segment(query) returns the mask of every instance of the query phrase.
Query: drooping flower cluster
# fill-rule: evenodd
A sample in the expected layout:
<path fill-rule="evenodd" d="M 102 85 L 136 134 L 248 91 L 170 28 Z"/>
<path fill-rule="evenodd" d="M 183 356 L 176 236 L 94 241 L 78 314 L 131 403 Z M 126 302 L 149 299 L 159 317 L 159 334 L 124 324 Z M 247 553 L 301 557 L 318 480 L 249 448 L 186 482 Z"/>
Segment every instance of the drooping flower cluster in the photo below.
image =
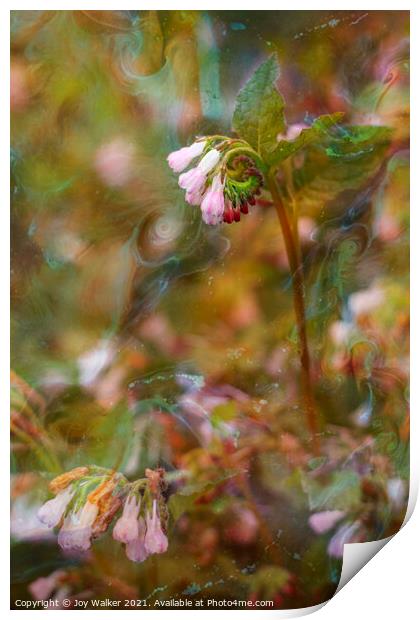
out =
<path fill-rule="evenodd" d="M 76 468 L 57 477 L 51 481 L 49 486 L 55 497 L 44 504 L 38 512 L 38 519 L 50 528 L 59 526 L 58 543 L 64 549 L 73 549 L 84 551 L 90 547 L 92 538 L 96 537 L 106 530 L 121 505 L 125 486 L 129 483 L 122 475 L 103 468 L 92 466 Z"/>
<path fill-rule="evenodd" d="M 200 157 L 197 165 L 179 176 L 179 186 L 186 191 L 185 198 L 190 205 L 200 206 L 204 222 L 210 225 L 214 225 L 224 222 L 228 223 L 239 222 L 242 215 L 249 213 L 249 207 L 255 205 L 256 197 L 260 194 L 263 183 L 263 175 L 256 163 L 258 156 L 244 141 L 220 137 L 198 138 L 192 145 L 183 148 L 170 154 L 167 159 L 170 166 L 174 172 L 178 173 L 184 170 L 195 160 Z"/>
<path fill-rule="evenodd" d="M 129 559 L 135 562 L 143 562 L 149 555 L 163 553 L 167 550 L 168 544 L 166 533 L 167 514 L 166 505 L 163 494 L 165 490 L 165 484 L 162 470 L 146 470 L 146 479 L 133 484 L 131 489 L 125 501 L 122 515 L 114 526 L 113 535 L 114 539 L 126 545 L 126 554 Z"/>
<path fill-rule="evenodd" d="M 166 489 L 163 470 L 146 470 L 146 477 L 131 483 L 121 474 L 99 467 L 92 466 L 76 468 L 52 480 L 49 486 L 55 497 L 44 504 L 38 512 L 38 519 L 50 528 L 59 526 L 58 543 L 64 549 L 87 550 L 91 545 L 91 541 L 107 530 L 119 510 L 123 506 L 122 514 L 115 524 L 113 532 L 114 539 L 126 544 L 126 555 L 131 560 L 139 563 L 152 554 L 165 552 L 169 544 L 166 534 L 167 514 L 164 493 Z"/>

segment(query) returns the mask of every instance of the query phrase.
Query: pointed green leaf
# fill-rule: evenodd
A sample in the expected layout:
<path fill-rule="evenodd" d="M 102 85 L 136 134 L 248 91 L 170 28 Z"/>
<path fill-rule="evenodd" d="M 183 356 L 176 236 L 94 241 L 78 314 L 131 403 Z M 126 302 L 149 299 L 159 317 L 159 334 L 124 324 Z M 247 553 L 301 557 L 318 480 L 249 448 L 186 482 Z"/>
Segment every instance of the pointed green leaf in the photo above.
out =
<path fill-rule="evenodd" d="M 276 56 L 272 55 L 269 59 L 262 63 L 238 95 L 232 123 L 234 131 L 243 139 L 247 141 L 264 158 L 274 151 L 277 146 L 277 135 L 285 131 L 284 106 L 283 98 L 276 88 L 275 84 L 280 74 L 280 70 Z"/>

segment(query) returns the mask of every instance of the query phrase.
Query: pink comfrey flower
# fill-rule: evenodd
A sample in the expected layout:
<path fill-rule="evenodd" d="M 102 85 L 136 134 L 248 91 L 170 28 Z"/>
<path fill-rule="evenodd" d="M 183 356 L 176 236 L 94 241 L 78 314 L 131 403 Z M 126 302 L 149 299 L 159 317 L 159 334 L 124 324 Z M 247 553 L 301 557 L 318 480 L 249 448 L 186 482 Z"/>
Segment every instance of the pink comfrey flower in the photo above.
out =
<path fill-rule="evenodd" d="M 181 188 L 186 190 L 186 201 L 192 205 L 199 205 L 202 199 L 202 195 L 207 175 L 217 164 L 220 158 L 220 153 L 217 149 L 212 149 L 204 156 L 196 167 L 180 175 L 179 180 L 179 185 Z"/>
<path fill-rule="evenodd" d="M 340 520 L 345 516 L 345 512 L 337 510 L 329 510 L 313 514 L 309 518 L 309 524 L 312 529 L 318 534 L 322 534 L 328 531 Z"/>
<path fill-rule="evenodd" d="M 64 549 L 86 550 L 90 547 L 91 543 L 92 526 L 98 514 L 98 505 L 87 501 L 81 509 L 77 513 L 72 512 L 65 518 L 64 523 L 59 533 L 58 540 L 59 545 Z"/>
<path fill-rule="evenodd" d="M 191 145 L 187 147 L 182 148 L 169 154 L 167 158 L 168 163 L 172 170 L 177 173 L 182 172 L 191 162 L 195 158 L 202 154 L 206 144 L 205 140 L 195 142 Z"/>
<path fill-rule="evenodd" d="M 141 539 L 137 538 L 126 545 L 126 552 L 127 558 L 134 562 L 140 563 L 144 561 L 149 555 L 147 551 L 144 543 Z"/>
<path fill-rule="evenodd" d="M 138 520 L 138 532 L 137 537 L 129 542 L 126 546 L 126 555 L 130 560 L 138 563 L 142 562 L 147 558 L 149 554 L 147 550 L 145 545 L 145 541 L 146 525 L 143 518 L 141 516 Z"/>
<path fill-rule="evenodd" d="M 73 488 L 70 486 L 60 492 L 52 499 L 46 502 L 39 510 L 37 515 L 39 520 L 46 525 L 51 528 L 55 527 L 60 521 L 63 516 L 65 511 L 75 492 Z"/>
<path fill-rule="evenodd" d="M 152 516 L 148 515 L 146 517 L 146 524 L 145 547 L 148 554 L 162 553 L 166 552 L 168 545 L 168 540 L 162 529 L 160 518 L 157 511 L 157 501 L 153 500 Z"/>
<path fill-rule="evenodd" d="M 202 217 L 204 222 L 210 225 L 215 225 L 222 222 L 225 205 L 224 198 L 224 189 L 220 174 L 219 174 L 214 177 L 211 188 L 207 191 L 201 204 Z"/>
<path fill-rule="evenodd" d="M 139 536 L 139 523 L 138 518 L 141 502 L 138 503 L 135 496 L 129 496 L 124 505 L 123 513 L 116 523 L 113 530 L 113 538 L 118 541 L 124 543 L 129 543 L 134 540 Z"/>
<path fill-rule="evenodd" d="M 202 193 L 207 175 L 197 167 L 179 176 L 179 185 L 181 188 L 186 190 L 186 201 L 192 205 L 199 205 L 202 198 Z"/>

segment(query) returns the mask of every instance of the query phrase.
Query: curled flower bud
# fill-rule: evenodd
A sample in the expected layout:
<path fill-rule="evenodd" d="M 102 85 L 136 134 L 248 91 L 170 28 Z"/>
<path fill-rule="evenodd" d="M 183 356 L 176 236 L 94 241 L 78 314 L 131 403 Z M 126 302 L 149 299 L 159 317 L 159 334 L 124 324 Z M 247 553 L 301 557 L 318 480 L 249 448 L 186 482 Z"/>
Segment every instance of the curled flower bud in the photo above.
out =
<path fill-rule="evenodd" d="M 152 515 L 147 514 L 146 519 L 145 547 L 149 555 L 150 554 L 158 554 L 166 552 L 168 545 L 168 540 L 162 529 L 160 518 L 157 511 L 157 501 L 153 499 Z"/>
<path fill-rule="evenodd" d="M 216 146 L 207 152 L 196 167 L 179 176 L 179 186 L 186 191 L 185 201 L 192 205 L 201 206 L 203 221 L 211 226 L 224 222 L 228 223 L 239 222 L 242 215 L 248 214 L 250 205 L 255 205 L 255 197 L 261 193 L 261 187 L 263 183 L 263 176 L 256 162 L 260 161 L 259 156 L 253 149 L 245 144 L 238 145 L 238 140 L 218 136 L 208 138 L 199 144 L 211 143 Z M 167 156 L 169 164 L 176 172 L 185 168 L 184 164 L 196 148 L 195 144 Z M 210 189 L 205 189 L 211 184 Z"/>
<path fill-rule="evenodd" d="M 67 507 L 73 496 L 75 491 L 71 486 L 69 486 L 57 494 L 56 497 L 46 502 L 38 511 L 38 517 L 41 522 L 51 528 L 55 527 L 61 520 Z"/>
<path fill-rule="evenodd" d="M 137 502 L 135 495 L 128 497 L 124 505 L 122 516 L 118 520 L 113 529 L 113 538 L 118 541 L 124 543 L 129 543 L 138 537 L 139 533 L 139 523 L 138 519 L 141 501 Z"/>
<path fill-rule="evenodd" d="M 206 144 L 206 140 L 202 140 L 193 143 L 193 144 L 187 147 L 182 148 L 169 154 L 167 158 L 168 163 L 172 170 L 177 173 L 182 172 L 191 162 L 195 158 L 202 154 Z"/>
<path fill-rule="evenodd" d="M 226 169 L 225 195 L 231 202 L 226 204 L 224 219 L 225 223 L 239 222 L 241 218 L 241 214 L 245 215 L 249 213 L 249 206 L 255 205 L 256 201 L 255 196 L 259 195 L 263 181 L 263 177 L 260 171 L 256 167 L 255 162 L 249 157 L 245 155 L 238 155 L 228 162 Z"/>
<path fill-rule="evenodd" d="M 201 204 L 201 211 L 204 222 L 211 225 L 219 224 L 223 219 L 223 215 L 225 206 L 224 199 L 223 185 L 220 174 L 218 174 L 213 179 L 211 188 L 207 191 Z"/>
<path fill-rule="evenodd" d="M 91 542 L 92 526 L 98 514 L 98 506 L 87 501 L 79 511 L 70 513 L 66 517 L 63 525 L 59 533 L 58 540 L 59 545 L 64 549 L 74 549 L 83 551 L 89 549 Z"/>

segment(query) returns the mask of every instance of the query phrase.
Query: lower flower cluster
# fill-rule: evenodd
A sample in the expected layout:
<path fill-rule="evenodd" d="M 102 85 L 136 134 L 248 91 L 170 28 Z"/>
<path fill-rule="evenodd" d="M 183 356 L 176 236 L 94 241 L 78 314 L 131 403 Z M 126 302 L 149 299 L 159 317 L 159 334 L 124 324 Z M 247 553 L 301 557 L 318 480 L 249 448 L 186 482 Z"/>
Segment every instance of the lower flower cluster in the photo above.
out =
<path fill-rule="evenodd" d="M 186 191 L 185 197 L 186 202 L 192 205 L 200 206 L 203 220 L 210 225 L 215 225 L 223 222 L 227 223 L 240 222 L 241 216 L 249 213 L 249 207 L 255 205 L 256 197 L 260 194 L 263 183 L 263 175 L 256 162 L 258 155 L 243 141 L 221 137 L 201 138 L 188 147 L 183 148 L 170 154 L 167 159 L 170 167 L 177 173 L 181 172 L 191 164 L 193 160 L 200 158 L 196 166 L 179 176 L 179 186 Z"/>
<path fill-rule="evenodd" d="M 52 480 L 49 486 L 55 497 L 44 504 L 38 512 L 38 519 L 50 528 L 59 527 L 58 544 L 64 549 L 87 550 L 91 545 L 91 541 L 106 531 L 122 508 L 122 513 L 115 523 L 113 530 L 113 539 L 125 544 L 127 557 L 134 562 L 143 562 L 149 555 L 166 552 L 168 545 L 166 531 L 168 516 L 166 507 L 164 469 L 152 470 L 146 469 L 145 478 L 130 482 L 120 473 L 94 466 L 76 468 Z"/>

